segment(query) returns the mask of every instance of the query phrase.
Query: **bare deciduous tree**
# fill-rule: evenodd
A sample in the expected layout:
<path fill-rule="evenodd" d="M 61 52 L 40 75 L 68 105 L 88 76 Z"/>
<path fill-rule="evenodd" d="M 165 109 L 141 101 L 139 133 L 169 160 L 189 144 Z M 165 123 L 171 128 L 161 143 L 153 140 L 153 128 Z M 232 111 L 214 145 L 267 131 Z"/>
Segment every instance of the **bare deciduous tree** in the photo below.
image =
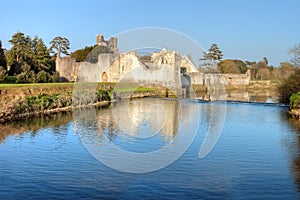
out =
<path fill-rule="evenodd" d="M 293 58 L 291 60 L 292 64 L 296 66 L 296 67 L 300 67 L 300 44 L 298 44 L 294 46 L 295 47 L 289 50 L 289 54 L 293 55 Z"/>

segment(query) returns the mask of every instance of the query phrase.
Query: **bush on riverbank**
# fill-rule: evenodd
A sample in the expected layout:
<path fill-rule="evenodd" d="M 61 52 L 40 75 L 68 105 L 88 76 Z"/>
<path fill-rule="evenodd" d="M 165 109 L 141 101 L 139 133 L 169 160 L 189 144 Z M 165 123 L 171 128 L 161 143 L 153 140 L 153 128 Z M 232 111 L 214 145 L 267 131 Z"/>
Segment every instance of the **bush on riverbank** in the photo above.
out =
<path fill-rule="evenodd" d="M 280 102 L 285 103 L 289 103 L 290 97 L 294 94 L 295 94 L 300 91 L 300 69 L 296 69 L 295 72 L 286 79 L 283 82 L 280 86 L 279 89 L 279 97 Z"/>
<path fill-rule="evenodd" d="M 48 94 L 40 94 L 42 95 L 34 96 L 28 96 L 24 98 L 24 99 L 17 102 L 14 108 L 14 114 L 22 114 L 26 113 L 39 112 L 44 110 L 51 109 L 66 107 L 71 105 L 72 103 L 72 99 L 70 95 L 60 94 L 61 95 L 55 94 L 50 95 Z"/>
<path fill-rule="evenodd" d="M 101 90 L 98 90 L 95 95 L 91 95 L 89 94 L 85 91 L 80 91 L 76 94 L 78 95 L 73 96 L 72 93 L 58 94 L 40 94 L 36 96 L 27 96 L 17 102 L 14 107 L 14 113 L 15 115 L 20 114 L 33 113 L 42 112 L 46 110 L 49 110 L 59 108 L 63 108 L 71 106 L 78 106 L 87 105 L 103 101 L 110 101 L 110 96 L 109 92 Z M 90 98 L 91 96 L 95 97 L 91 100 Z"/>
<path fill-rule="evenodd" d="M 298 93 L 292 95 L 289 99 L 290 99 L 290 108 L 292 109 L 297 108 L 295 109 L 300 109 L 300 92 L 296 92 Z"/>
<path fill-rule="evenodd" d="M 109 91 L 99 90 L 95 93 L 93 91 L 85 90 L 80 90 L 78 91 L 74 91 L 73 94 L 73 106 L 83 106 L 92 104 L 103 101 L 109 101 L 111 100 Z"/>

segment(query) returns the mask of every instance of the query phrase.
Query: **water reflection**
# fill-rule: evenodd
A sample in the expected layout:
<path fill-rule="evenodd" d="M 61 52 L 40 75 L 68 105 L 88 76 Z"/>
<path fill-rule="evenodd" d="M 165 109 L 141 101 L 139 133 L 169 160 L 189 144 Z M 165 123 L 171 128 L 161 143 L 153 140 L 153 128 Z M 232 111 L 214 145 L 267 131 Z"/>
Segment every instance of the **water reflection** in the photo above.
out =
<path fill-rule="evenodd" d="M 209 124 L 220 123 L 217 119 L 211 121 L 212 112 L 219 112 L 218 108 L 212 106 L 224 104 L 219 102 L 209 103 L 196 103 L 192 101 L 177 101 L 153 99 L 140 99 L 129 101 L 128 107 L 121 101 L 107 109 L 82 109 L 74 112 L 75 124 L 67 122 L 73 117 L 69 114 L 65 115 L 56 115 L 54 119 L 48 118 L 41 119 L 33 118 L 13 124 L 19 128 L 10 127 L 11 133 L 32 130 L 26 134 L 21 133 L 24 139 L 13 137 L 0 144 L 0 175 L 3 186 L 0 190 L 1 200 L 12 196 L 19 199 L 48 197 L 55 198 L 61 198 L 62 193 L 66 198 L 75 198 L 81 196 L 86 198 L 119 199 L 129 198 L 134 199 L 169 197 L 173 199 L 190 197 L 196 199 L 296 199 L 300 190 L 300 139 L 299 135 L 300 124 L 290 120 L 285 114 L 287 108 L 278 106 L 265 106 L 265 104 L 228 104 L 226 119 L 221 138 L 216 147 L 205 159 L 198 159 L 197 155 L 204 136 L 203 132 L 209 128 Z M 79 139 L 72 129 L 82 130 L 81 134 L 94 146 L 106 148 L 108 143 L 112 142 L 125 149 L 138 152 L 142 151 L 149 152 L 167 144 L 181 143 L 191 134 L 185 125 L 200 121 L 199 131 L 190 147 L 176 162 L 161 170 L 152 173 L 142 174 L 133 174 L 118 172 L 103 165 L 93 158 L 86 150 Z M 113 114 L 112 109 L 116 109 L 120 119 L 129 122 L 120 125 L 116 122 L 116 118 Z M 146 131 L 157 131 L 156 135 L 147 135 Z M 118 162 L 123 162 L 131 158 L 125 157 Z M 148 146 L 143 139 L 148 136 L 152 136 L 147 140 Z M 2 126 L 1 132 L 5 131 L 8 126 Z M 132 132 L 126 133 L 120 126 Z M 107 158 L 111 159 L 115 157 L 110 154 Z M 48 127 L 38 131 L 43 125 Z M 200 109 L 196 110 L 196 104 Z"/>
<path fill-rule="evenodd" d="M 196 92 L 196 98 L 204 99 L 205 100 L 209 99 L 220 100 L 236 101 L 253 102 L 272 103 L 278 103 L 278 94 L 274 92 L 264 91 L 266 92 L 257 92 L 241 90 L 228 90 L 224 91 L 222 96 L 215 95 L 221 93 L 217 91 L 212 91 L 211 93 L 203 91 L 204 92 Z"/>
<path fill-rule="evenodd" d="M 22 134 L 28 131 L 32 132 L 31 133 L 31 136 L 34 137 L 37 131 L 44 128 L 48 127 L 57 128 L 61 128 L 63 124 L 66 124 L 72 121 L 73 119 L 72 113 L 68 112 L 66 113 L 60 113 L 43 116 L 32 118 L 25 118 L 22 120 L 12 122 L 8 123 L 0 123 L 0 143 L 4 141 L 9 135 L 16 134 Z M 63 129 L 60 132 L 64 133 Z"/>
<path fill-rule="evenodd" d="M 123 172 L 140 173 L 155 171 L 169 165 L 180 157 L 187 149 L 191 145 L 196 134 L 199 122 L 199 104 L 190 102 L 187 100 L 178 100 L 150 98 L 143 99 L 123 100 L 114 105 L 109 109 L 96 112 L 92 110 L 82 110 L 75 115 L 75 119 L 77 130 L 76 132 L 88 151 L 96 158 L 104 164 L 108 166 Z"/>
<path fill-rule="evenodd" d="M 158 134 L 164 141 L 171 141 L 176 137 L 179 127 L 179 122 L 180 120 L 183 126 L 188 123 L 190 118 L 188 115 L 195 113 L 197 115 L 194 110 L 190 110 L 191 107 L 186 107 L 184 112 L 181 110 L 184 105 L 180 105 L 180 102 L 176 100 L 164 100 L 153 98 L 147 98 L 142 100 L 137 99 L 120 101 L 111 105 L 111 108 L 107 109 L 98 109 L 100 110 L 86 109 L 78 110 L 74 113 L 76 125 L 76 127 L 81 127 L 81 130 L 85 129 L 89 131 L 92 127 L 97 129 L 97 134 L 98 142 L 102 143 L 101 140 L 105 140 L 105 136 L 112 142 L 119 134 L 127 139 L 142 139 L 154 137 Z"/>
<path fill-rule="evenodd" d="M 121 133 L 132 134 L 130 135 L 135 136 L 141 124 L 145 123 L 145 120 L 150 118 L 151 129 L 151 133 L 159 131 L 163 135 L 166 140 L 172 139 L 178 131 L 178 118 L 180 111 L 180 107 L 177 101 L 170 101 L 162 107 L 158 103 L 156 106 L 152 106 L 152 111 L 148 112 L 149 106 L 150 106 L 149 101 L 142 104 L 140 101 L 130 101 L 130 107 L 127 113 L 123 110 L 124 106 L 122 103 L 114 104 L 125 116 L 117 120 L 118 126 L 110 110 L 102 109 L 96 113 L 103 113 L 101 114 L 97 114 L 98 120 L 97 122 L 99 130 L 103 130 L 112 140 L 117 128 L 122 129 Z M 46 116 L 31 118 L 25 118 L 19 121 L 15 121 L 10 123 L 0 124 L 0 142 L 2 142 L 8 135 L 30 131 L 34 134 L 39 129 L 49 126 L 53 126 L 57 127 L 68 122 L 72 121 L 72 113 L 59 113 Z M 236 90 L 237 91 L 226 91 L 225 100 L 237 101 L 264 102 L 278 102 L 277 94 L 268 92 L 254 93 Z M 197 92 L 195 97 L 202 99 L 208 99 L 208 97 L 215 94 L 209 94 L 206 92 Z M 92 114 L 90 110 L 88 109 L 85 114 L 81 113 L 82 117 L 89 118 Z M 127 122 L 130 118 L 130 123 Z M 146 115 L 143 113 L 149 113 Z M 164 116 L 168 116 L 165 119 Z M 186 120 L 184 117 L 182 120 Z"/>
<path fill-rule="evenodd" d="M 160 133 L 166 140 L 170 140 L 175 137 L 178 132 L 179 121 L 181 116 L 180 103 L 175 100 L 167 100 L 163 101 L 158 99 L 152 99 L 150 98 L 143 101 L 135 100 L 129 102 L 125 101 L 115 104 L 112 111 L 113 119 L 118 126 L 122 131 L 120 133 L 129 135 L 133 137 L 143 138 L 147 138 L 153 136 L 157 133 Z M 101 120 L 102 115 L 98 115 L 98 121 L 101 125 L 102 118 Z"/>
<path fill-rule="evenodd" d="M 295 180 L 296 186 L 297 184 L 298 191 L 300 191 L 300 121 L 298 120 L 293 119 L 289 119 L 289 122 L 293 131 L 294 134 L 292 135 L 287 136 L 288 138 L 287 144 L 288 144 L 290 156 L 291 158 L 291 168 L 293 175 L 294 173 Z"/>

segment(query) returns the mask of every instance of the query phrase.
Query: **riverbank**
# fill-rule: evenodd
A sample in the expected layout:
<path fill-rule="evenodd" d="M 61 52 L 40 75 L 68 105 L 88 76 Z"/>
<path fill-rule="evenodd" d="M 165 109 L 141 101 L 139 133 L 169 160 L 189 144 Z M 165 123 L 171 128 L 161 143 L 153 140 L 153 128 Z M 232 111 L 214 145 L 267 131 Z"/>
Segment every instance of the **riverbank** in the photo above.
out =
<path fill-rule="evenodd" d="M 300 109 L 293 109 L 293 108 L 289 110 L 289 113 L 292 117 L 297 119 L 300 120 Z"/>
<path fill-rule="evenodd" d="M 289 98 L 290 102 L 290 108 L 289 113 L 292 117 L 297 119 L 300 120 L 300 92 L 294 94 Z"/>
<path fill-rule="evenodd" d="M 45 115 L 62 112 L 68 112 L 75 108 L 90 106 L 106 106 L 110 104 L 110 102 L 116 99 L 133 98 L 140 98 L 148 96 L 159 96 L 163 95 L 163 91 L 152 88 L 138 87 L 135 85 L 127 85 L 126 88 L 119 88 L 114 91 L 115 83 L 105 83 L 93 84 L 89 91 L 87 90 L 85 85 L 78 87 L 71 83 L 58 83 L 56 84 L 35 84 L 13 85 L 0 85 L 0 92 L 1 97 L 0 106 L 0 122 L 4 122 L 17 120 L 34 116 Z"/>
<path fill-rule="evenodd" d="M 91 91 L 86 90 L 86 85 L 83 85 L 71 83 L 48 83 L 44 84 L 0 84 L 0 91 L 1 98 L 0 105 L 0 122 L 13 121 L 34 116 L 45 115 L 62 112 L 68 112 L 77 107 L 96 106 L 106 106 L 116 99 L 152 97 L 173 97 L 174 95 L 171 91 L 164 88 L 152 87 L 141 87 L 135 84 L 128 84 L 122 87 L 118 85 L 117 89 L 115 83 L 92 83 Z M 276 83 L 272 83 L 271 81 L 255 81 L 257 82 L 252 82 L 248 85 L 238 86 L 225 86 L 226 92 L 229 100 L 235 100 L 235 98 L 244 98 L 245 101 L 250 100 L 241 92 L 254 92 L 262 96 L 276 91 Z M 196 94 L 196 98 L 201 97 L 206 98 L 208 90 L 207 86 L 197 85 L 199 86 L 193 86 L 192 88 Z M 239 97 L 242 93 L 244 97 Z"/>

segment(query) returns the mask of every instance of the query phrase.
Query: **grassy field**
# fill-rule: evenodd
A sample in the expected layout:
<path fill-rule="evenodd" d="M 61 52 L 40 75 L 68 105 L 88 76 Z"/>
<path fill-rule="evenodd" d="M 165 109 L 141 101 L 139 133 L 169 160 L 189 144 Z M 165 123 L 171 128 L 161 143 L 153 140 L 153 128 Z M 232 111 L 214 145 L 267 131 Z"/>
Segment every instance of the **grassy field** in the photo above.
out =
<path fill-rule="evenodd" d="M 156 88 L 151 88 L 140 86 L 136 84 L 122 84 L 118 85 L 115 83 L 80 83 L 64 82 L 62 83 L 38 83 L 22 84 L 8 83 L 0 84 L 0 89 L 25 89 L 46 88 L 50 89 L 51 88 L 69 88 L 69 90 L 74 88 L 74 86 L 77 87 L 77 86 L 82 87 L 83 90 L 85 86 L 88 87 L 94 87 L 98 89 L 104 90 L 108 90 L 118 92 L 131 92 L 135 91 L 140 92 L 148 92 L 156 90 L 154 89 Z"/>
<path fill-rule="evenodd" d="M 42 86 L 42 87 L 45 86 L 61 86 L 65 85 L 68 86 L 72 86 L 75 84 L 73 83 L 63 82 L 65 83 L 32 83 L 24 84 L 8 83 L 4 83 L 0 84 L 0 88 L 4 88 L 19 87 L 27 87 Z"/>
<path fill-rule="evenodd" d="M 61 83 L 38 83 L 22 84 L 8 83 L 0 84 L 0 94 L 4 94 L 9 95 L 13 94 L 18 96 L 26 95 L 31 94 L 29 95 L 49 94 L 72 93 L 73 91 L 88 90 L 92 89 L 99 90 L 107 91 L 111 93 L 116 92 L 116 93 L 129 92 L 150 92 L 164 90 L 163 88 L 155 87 L 147 87 L 141 86 L 135 83 L 109 83 L 83 82 L 79 83 L 66 82 Z"/>

